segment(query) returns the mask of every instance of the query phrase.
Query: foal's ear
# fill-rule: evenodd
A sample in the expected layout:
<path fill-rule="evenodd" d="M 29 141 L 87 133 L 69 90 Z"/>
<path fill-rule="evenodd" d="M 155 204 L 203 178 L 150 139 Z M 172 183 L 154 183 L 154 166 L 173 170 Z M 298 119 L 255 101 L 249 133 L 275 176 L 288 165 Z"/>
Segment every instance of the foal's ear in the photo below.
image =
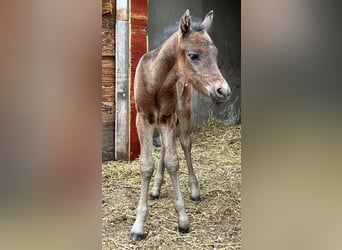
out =
<path fill-rule="evenodd" d="M 213 20 L 213 10 L 212 10 L 208 12 L 205 17 L 203 21 L 200 26 L 201 29 L 208 31 L 210 28 L 212 24 Z"/>
<path fill-rule="evenodd" d="M 187 9 L 183 15 L 180 20 L 180 32 L 183 36 L 184 35 L 189 32 L 191 31 L 191 19 L 189 10 Z"/>

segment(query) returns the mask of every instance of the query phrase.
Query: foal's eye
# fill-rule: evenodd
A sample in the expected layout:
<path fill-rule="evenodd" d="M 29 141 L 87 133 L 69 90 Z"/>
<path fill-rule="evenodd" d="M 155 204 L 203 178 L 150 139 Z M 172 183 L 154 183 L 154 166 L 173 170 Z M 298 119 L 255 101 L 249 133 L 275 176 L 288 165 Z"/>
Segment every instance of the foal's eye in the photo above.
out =
<path fill-rule="evenodd" d="M 188 54 L 189 58 L 192 60 L 198 60 L 199 59 L 199 55 L 196 53 L 191 52 L 189 53 Z"/>

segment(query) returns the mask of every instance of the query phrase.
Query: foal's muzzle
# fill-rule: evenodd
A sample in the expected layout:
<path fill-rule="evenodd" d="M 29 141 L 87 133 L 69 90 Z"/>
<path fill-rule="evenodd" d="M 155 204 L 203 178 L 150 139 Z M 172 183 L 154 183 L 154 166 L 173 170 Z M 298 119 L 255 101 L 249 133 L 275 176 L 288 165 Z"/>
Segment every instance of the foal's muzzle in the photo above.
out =
<path fill-rule="evenodd" d="M 226 102 L 229 98 L 231 94 L 231 91 L 228 84 L 226 83 L 224 84 L 216 85 L 214 88 L 214 89 L 210 94 L 213 100 L 216 104 L 220 104 Z"/>

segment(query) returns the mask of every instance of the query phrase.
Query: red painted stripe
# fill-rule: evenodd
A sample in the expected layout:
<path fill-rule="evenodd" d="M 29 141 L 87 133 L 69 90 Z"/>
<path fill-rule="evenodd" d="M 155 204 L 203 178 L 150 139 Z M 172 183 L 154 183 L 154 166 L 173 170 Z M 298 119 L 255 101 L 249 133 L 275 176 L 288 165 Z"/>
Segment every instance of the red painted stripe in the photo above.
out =
<path fill-rule="evenodd" d="M 140 146 L 137 133 L 136 126 L 136 110 L 134 100 L 134 81 L 135 71 L 138 63 L 141 56 L 146 53 L 147 49 L 146 37 L 147 17 L 148 13 L 147 12 L 148 5 L 147 0 L 136 0 L 131 2 L 131 78 L 130 95 L 131 93 L 130 113 L 131 117 L 130 122 L 130 160 L 133 160 L 139 156 L 140 152 Z"/>

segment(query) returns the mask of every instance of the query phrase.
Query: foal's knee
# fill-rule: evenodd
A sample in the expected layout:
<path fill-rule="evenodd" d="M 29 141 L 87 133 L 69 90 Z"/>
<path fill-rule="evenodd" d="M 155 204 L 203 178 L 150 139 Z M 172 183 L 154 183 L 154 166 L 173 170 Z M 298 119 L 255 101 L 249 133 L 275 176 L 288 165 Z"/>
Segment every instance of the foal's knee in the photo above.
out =
<path fill-rule="evenodd" d="M 154 171 L 154 163 L 153 159 L 149 159 L 147 160 L 141 160 L 140 163 L 140 172 L 142 177 L 145 177 L 150 178 L 152 175 Z"/>
<path fill-rule="evenodd" d="M 164 164 L 169 173 L 173 173 L 178 171 L 179 167 L 179 163 L 177 154 L 166 154 L 164 158 Z"/>

